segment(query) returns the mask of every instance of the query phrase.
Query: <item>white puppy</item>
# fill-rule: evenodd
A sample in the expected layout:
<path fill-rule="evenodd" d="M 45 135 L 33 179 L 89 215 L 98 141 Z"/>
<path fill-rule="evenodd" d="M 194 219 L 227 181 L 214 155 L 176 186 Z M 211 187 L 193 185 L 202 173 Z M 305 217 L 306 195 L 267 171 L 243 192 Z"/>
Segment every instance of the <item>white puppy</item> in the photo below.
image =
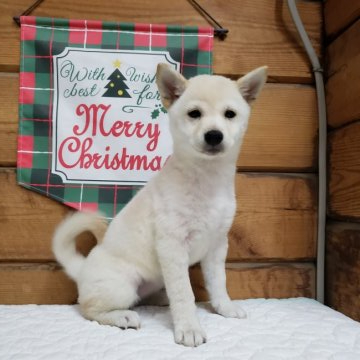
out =
<path fill-rule="evenodd" d="M 171 132 L 173 139 L 173 154 L 162 169 L 126 206 L 113 220 L 107 229 L 104 219 L 100 215 L 87 213 L 78 213 L 64 221 L 58 228 L 54 236 L 53 247 L 56 258 L 64 267 L 67 273 L 78 285 L 80 309 L 86 318 L 122 328 L 139 328 L 140 322 L 137 313 L 129 309 L 139 301 L 165 287 L 169 299 L 174 328 L 175 341 L 186 346 L 198 346 L 206 341 L 206 336 L 197 318 L 194 297 L 189 278 L 188 267 L 200 261 L 211 304 L 217 313 L 226 317 L 244 318 L 246 315 L 243 310 L 231 302 L 226 289 L 225 261 L 228 245 L 227 234 L 232 223 L 236 207 L 234 188 L 234 179 L 239 149 L 247 128 L 250 111 L 249 103 L 257 97 L 266 80 L 266 67 L 258 68 L 236 81 L 219 76 L 201 75 L 188 80 L 167 65 L 159 64 L 157 71 L 157 83 L 164 105 L 168 110 Z M 99 241 L 86 258 L 76 252 L 75 237 L 83 231 L 92 231 Z"/>

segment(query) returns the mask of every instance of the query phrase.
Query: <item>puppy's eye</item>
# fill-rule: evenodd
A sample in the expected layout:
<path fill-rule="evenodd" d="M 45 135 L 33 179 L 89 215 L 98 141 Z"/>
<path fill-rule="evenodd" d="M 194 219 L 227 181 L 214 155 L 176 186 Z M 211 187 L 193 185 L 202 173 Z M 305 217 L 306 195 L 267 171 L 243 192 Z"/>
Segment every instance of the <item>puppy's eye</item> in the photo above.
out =
<path fill-rule="evenodd" d="M 202 114 L 201 114 L 200 110 L 197 109 L 193 109 L 195 110 L 192 110 L 187 113 L 189 117 L 195 119 L 200 118 Z"/>
<path fill-rule="evenodd" d="M 226 110 L 224 114 L 225 117 L 229 119 L 231 119 L 235 117 L 236 115 L 236 113 L 234 111 L 230 110 Z"/>

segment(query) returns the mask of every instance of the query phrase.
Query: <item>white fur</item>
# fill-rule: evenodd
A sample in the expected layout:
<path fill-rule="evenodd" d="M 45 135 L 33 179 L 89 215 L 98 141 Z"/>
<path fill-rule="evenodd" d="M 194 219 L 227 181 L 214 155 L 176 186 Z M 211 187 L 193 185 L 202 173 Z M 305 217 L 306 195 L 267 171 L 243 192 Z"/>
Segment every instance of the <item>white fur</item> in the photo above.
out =
<path fill-rule="evenodd" d="M 137 313 L 128 309 L 140 300 L 160 290 L 165 286 L 169 300 L 174 326 L 175 341 L 186 346 L 198 346 L 207 340 L 196 316 L 194 296 L 191 288 L 188 271 L 190 265 L 200 262 L 212 306 L 216 312 L 226 317 L 246 317 L 244 311 L 231 302 L 226 289 L 225 260 L 228 246 L 227 234 L 232 223 L 236 207 L 234 188 L 234 179 L 238 154 L 247 126 L 250 108 L 241 93 L 250 101 L 255 99 L 266 79 L 266 67 L 256 70 L 237 82 L 218 76 L 203 75 L 187 80 L 166 65 L 160 64 L 157 73 L 157 82 L 164 105 L 168 107 L 170 126 L 174 144 L 173 154 L 161 171 L 135 196 L 110 224 L 102 242 L 95 247 L 86 258 L 76 254 L 74 244 L 76 234 L 86 230 L 95 231 L 97 224 L 101 224 L 101 216 L 78 213 L 59 226 L 54 238 L 54 252 L 59 262 L 63 264 L 68 274 L 77 282 L 79 293 L 79 303 L 84 316 L 103 324 L 138 328 L 140 323 Z M 220 131 L 223 135 L 222 143 L 213 149 L 204 141 L 204 134 L 212 130 Z M 201 117 L 196 119 L 189 117 L 189 112 L 195 109 L 201 111 Z M 231 109 L 237 115 L 229 120 L 224 115 L 225 111 Z"/>

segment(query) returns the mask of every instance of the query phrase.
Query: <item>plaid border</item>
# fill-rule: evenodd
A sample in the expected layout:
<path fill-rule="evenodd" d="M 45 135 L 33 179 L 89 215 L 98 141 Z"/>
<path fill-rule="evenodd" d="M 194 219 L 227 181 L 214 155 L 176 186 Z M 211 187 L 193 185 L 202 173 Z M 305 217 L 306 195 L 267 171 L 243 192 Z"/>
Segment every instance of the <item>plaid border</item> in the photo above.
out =
<path fill-rule="evenodd" d="M 111 220 L 139 190 L 140 186 L 73 184 L 64 184 L 59 176 L 51 173 L 52 153 L 52 108 L 54 92 L 53 85 L 53 56 L 59 54 L 67 47 L 125 50 L 169 51 L 173 59 L 180 63 L 180 71 L 187 78 L 201 74 L 208 74 L 212 72 L 213 28 L 166 25 L 126 23 L 46 18 L 26 16 L 21 18 L 21 47 L 18 148 L 17 169 L 18 183 L 27 188 L 38 192 L 79 210 L 100 210 Z"/>

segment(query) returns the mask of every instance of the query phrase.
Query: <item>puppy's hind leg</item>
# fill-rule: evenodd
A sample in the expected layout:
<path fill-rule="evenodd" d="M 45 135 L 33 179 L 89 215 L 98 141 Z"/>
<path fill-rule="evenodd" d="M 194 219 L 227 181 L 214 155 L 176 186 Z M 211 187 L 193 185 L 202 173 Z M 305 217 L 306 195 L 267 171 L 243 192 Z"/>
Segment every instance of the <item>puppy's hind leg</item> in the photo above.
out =
<path fill-rule="evenodd" d="M 136 311 L 129 310 L 113 310 L 109 311 L 100 312 L 94 315 L 93 320 L 94 320 L 103 325 L 107 325 L 114 326 L 118 327 L 124 330 L 129 328 L 138 329 L 140 328 L 140 319 Z"/>
<path fill-rule="evenodd" d="M 138 301 L 137 288 L 137 284 L 132 282 L 125 276 L 119 276 L 118 274 L 115 281 L 104 280 L 96 284 L 90 285 L 91 289 L 91 293 L 82 294 L 80 288 L 80 293 L 79 300 L 81 312 L 85 318 L 96 321 L 101 324 L 106 325 L 116 326 L 123 329 L 131 328 L 140 329 L 140 319 L 137 313 L 128 309 Z"/>
<path fill-rule="evenodd" d="M 139 305 L 152 306 L 168 306 L 169 304 L 169 300 L 165 289 L 164 288 L 142 299 L 138 304 Z"/>

